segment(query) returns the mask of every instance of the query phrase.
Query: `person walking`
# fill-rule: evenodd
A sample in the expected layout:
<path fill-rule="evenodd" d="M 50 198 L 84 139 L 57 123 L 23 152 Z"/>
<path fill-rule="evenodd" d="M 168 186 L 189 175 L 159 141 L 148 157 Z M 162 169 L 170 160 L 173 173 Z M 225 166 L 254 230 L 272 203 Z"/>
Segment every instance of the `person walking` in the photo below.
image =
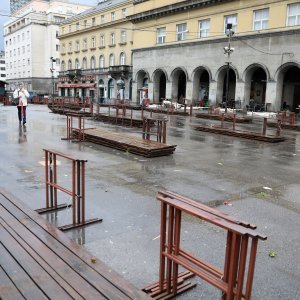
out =
<path fill-rule="evenodd" d="M 26 115 L 27 99 L 29 98 L 29 94 L 27 90 L 25 88 L 24 90 L 24 85 L 21 81 L 21 83 L 19 83 L 19 88 L 14 91 L 13 96 L 14 99 L 18 99 L 17 110 L 18 108 L 18 115 L 19 123 L 21 126 L 22 120 L 23 122 L 23 126 L 26 126 Z"/>

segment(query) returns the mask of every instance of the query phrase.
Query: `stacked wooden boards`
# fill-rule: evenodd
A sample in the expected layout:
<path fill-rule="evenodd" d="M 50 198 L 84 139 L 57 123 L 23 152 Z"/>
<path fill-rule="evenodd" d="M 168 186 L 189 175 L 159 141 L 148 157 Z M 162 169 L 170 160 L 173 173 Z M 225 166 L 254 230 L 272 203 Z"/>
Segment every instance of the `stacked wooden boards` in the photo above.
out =
<path fill-rule="evenodd" d="M 154 113 L 156 113 L 172 115 L 176 115 L 187 116 L 189 115 L 189 112 L 185 111 L 177 110 L 176 109 L 172 110 L 165 108 L 150 108 L 148 107 L 143 110 Z"/>
<path fill-rule="evenodd" d="M 300 125 L 298 124 L 293 124 L 295 125 L 285 123 L 281 123 L 280 127 L 283 129 L 292 130 L 300 131 Z M 276 122 L 268 122 L 268 126 L 270 127 L 274 127 L 276 128 L 278 127 L 278 123 Z"/>
<path fill-rule="evenodd" d="M 94 116 L 94 120 L 108 123 L 115 124 L 123 126 L 129 126 L 136 127 L 140 128 L 143 127 L 143 119 L 132 118 L 130 117 L 116 116 L 104 114 L 95 114 Z M 152 121 L 151 122 L 151 126 L 154 126 L 155 122 L 154 120 Z"/>
<path fill-rule="evenodd" d="M 113 300 L 120 299 L 128 300 L 137 299 L 152 299 L 144 293 L 141 292 L 99 259 L 77 244 L 35 212 L 25 205 L 21 200 L 16 198 L 0 187 L 0 234 L 1 238 L 0 249 L 0 299 L 32 299 L 36 300 L 43 299 L 87 299 L 109 299 Z"/>
<path fill-rule="evenodd" d="M 234 130 L 227 128 L 223 128 L 215 126 L 194 125 L 192 125 L 192 126 L 195 130 L 207 132 L 220 134 L 224 135 L 237 137 L 244 138 L 261 141 L 275 143 L 284 141 L 286 138 L 282 136 L 277 136 L 263 135 L 256 132 Z"/>
<path fill-rule="evenodd" d="M 219 114 L 200 113 L 198 113 L 194 115 L 196 116 L 195 117 L 199 118 L 215 120 L 221 120 L 222 116 Z M 252 117 L 246 117 L 236 116 L 236 123 L 248 123 L 252 122 Z M 234 117 L 233 116 L 232 114 L 225 114 L 224 117 L 224 121 L 233 122 Z"/>
<path fill-rule="evenodd" d="M 137 137 L 128 135 L 123 133 L 119 133 L 108 131 L 101 129 L 86 129 L 84 132 L 84 141 L 94 143 L 127 152 L 146 157 L 156 157 L 170 155 L 175 151 L 177 145 L 171 145 L 160 143 L 155 141 L 147 140 Z M 72 134 L 76 137 L 78 130 L 74 129 Z"/>

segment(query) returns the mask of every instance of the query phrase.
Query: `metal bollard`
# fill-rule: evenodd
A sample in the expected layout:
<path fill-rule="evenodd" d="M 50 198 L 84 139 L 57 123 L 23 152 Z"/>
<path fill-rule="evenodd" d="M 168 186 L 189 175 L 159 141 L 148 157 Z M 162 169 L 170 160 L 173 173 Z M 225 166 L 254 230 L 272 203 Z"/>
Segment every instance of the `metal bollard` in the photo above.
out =
<path fill-rule="evenodd" d="M 263 123 L 262 135 L 266 135 L 267 125 L 267 118 L 264 118 Z"/>
<path fill-rule="evenodd" d="M 233 130 L 235 130 L 236 120 L 236 115 L 234 112 L 233 119 Z"/>
<path fill-rule="evenodd" d="M 221 128 L 225 127 L 224 126 L 224 113 L 222 113 L 221 116 Z"/>

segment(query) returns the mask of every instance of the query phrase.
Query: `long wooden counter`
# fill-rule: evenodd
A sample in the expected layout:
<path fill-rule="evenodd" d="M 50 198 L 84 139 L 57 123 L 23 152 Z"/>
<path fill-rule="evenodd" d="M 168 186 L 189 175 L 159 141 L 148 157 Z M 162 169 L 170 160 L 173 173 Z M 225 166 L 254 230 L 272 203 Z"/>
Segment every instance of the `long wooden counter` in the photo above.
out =
<path fill-rule="evenodd" d="M 0 188 L 0 299 L 32 299 L 36 300 L 43 299 L 94 299 L 150 299 L 147 295 L 137 289 L 98 259 L 94 259 L 92 255 L 70 239 L 63 233 L 29 208 L 22 202 L 6 191 Z"/>

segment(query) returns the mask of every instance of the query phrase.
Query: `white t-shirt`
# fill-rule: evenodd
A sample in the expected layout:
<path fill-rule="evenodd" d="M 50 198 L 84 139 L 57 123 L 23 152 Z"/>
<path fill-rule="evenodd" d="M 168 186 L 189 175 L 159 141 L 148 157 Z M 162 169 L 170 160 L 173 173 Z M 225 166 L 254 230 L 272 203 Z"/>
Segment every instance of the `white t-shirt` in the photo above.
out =
<path fill-rule="evenodd" d="M 15 99 L 19 98 L 19 102 L 18 106 L 22 105 L 21 104 L 21 100 L 23 105 L 23 106 L 27 106 L 27 98 L 29 98 L 29 94 L 27 90 L 20 91 L 20 89 L 16 89 L 18 90 L 15 90 L 13 94 L 13 98 Z"/>

